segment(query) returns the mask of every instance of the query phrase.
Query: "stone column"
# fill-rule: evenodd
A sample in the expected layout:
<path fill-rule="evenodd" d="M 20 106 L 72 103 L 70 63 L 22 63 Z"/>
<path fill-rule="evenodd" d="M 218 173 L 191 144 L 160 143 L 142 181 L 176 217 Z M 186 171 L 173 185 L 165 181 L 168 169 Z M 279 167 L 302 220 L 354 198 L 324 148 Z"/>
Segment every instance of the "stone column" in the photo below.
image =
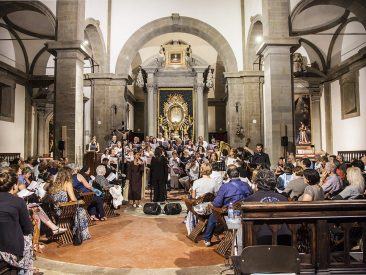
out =
<path fill-rule="evenodd" d="M 323 93 L 325 105 L 325 121 L 325 140 L 326 144 L 322 146 L 323 148 L 321 149 L 326 150 L 327 153 L 332 154 L 333 152 L 333 145 L 332 124 L 332 104 L 331 97 L 332 99 L 331 93 L 331 89 L 330 82 L 325 82 L 323 86 Z"/>
<path fill-rule="evenodd" d="M 320 101 L 321 93 L 319 88 L 317 89 L 312 89 L 310 90 L 311 102 L 311 130 L 312 144 L 314 144 L 315 148 L 315 152 L 320 152 L 322 148 L 321 129 L 321 120 L 320 105 Z"/>
<path fill-rule="evenodd" d="M 125 114 L 126 106 L 125 93 L 127 82 L 127 76 L 116 76 L 112 74 L 89 74 L 87 79 L 91 80 L 92 90 L 93 109 L 91 110 L 93 119 L 92 123 L 91 136 L 95 135 L 100 145 L 101 150 L 107 146 L 107 142 L 110 138 L 111 133 L 113 129 L 118 129 L 122 126 L 122 121 L 125 120 Z"/>
<path fill-rule="evenodd" d="M 204 112 L 205 109 L 204 104 L 204 80 L 203 73 L 205 69 L 206 68 L 199 68 L 195 68 L 196 73 L 195 86 L 195 91 L 196 105 L 195 109 L 196 123 L 195 139 L 196 139 L 200 136 L 206 137 L 205 136 L 205 114 L 207 117 L 207 113 Z"/>
<path fill-rule="evenodd" d="M 281 130 L 287 125 L 287 134 L 290 145 L 294 143 L 293 112 L 293 99 L 291 55 L 290 48 L 298 44 L 297 39 L 289 38 L 289 28 L 288 24 L 289 10 L 289 0 L 280 0 L 276 1 L 266 0 L 262 0 L 263 14 L 263 25 L 264 41 L 257 53 L 264 55 L 264 87 L 263 91 L 264 123 L 264 144 L 265 150 L 269 155 L 272 165 L 275 165 L 278 157 L 282 156 L 281 137 L 282 135 Z M 293 151 L 293 146 L 289 146 L 288 150 Z"/>
<path fill-rule="evenodd" d="M 157 129 L 155 120 L 154 119 L 156 116 L 157 109 L 155 100 L 157 100 L 156 94 L 156 90 L 155 73 L 156 69 L 145 69 L 147 73 L 147 85 L 146 83 L 147 89 L 147 133 L 145 133 L 145 135 L 154 136 L 156 136 Z"/>
<path fill-rule="evenodd" d="M 56 54 L 55 89 L 55 157 L 60 157 L 61 153 L 58 149 L 57 143 L 63 139 L 62 134 L 62 128 L 64 133 L 65 145 L 64 156 L 69 158 L 69 161 L 82 165 L 83 151 L 83 73 L 84 57 L 89 55 L 89 50 L 83 45 L 84 37 L 85 0 L 75 0 L 73 1 L 57 1 L 57 17 L 58 21 L 57 28 L 57 41 L 48 43 L 48 50 Z"/>

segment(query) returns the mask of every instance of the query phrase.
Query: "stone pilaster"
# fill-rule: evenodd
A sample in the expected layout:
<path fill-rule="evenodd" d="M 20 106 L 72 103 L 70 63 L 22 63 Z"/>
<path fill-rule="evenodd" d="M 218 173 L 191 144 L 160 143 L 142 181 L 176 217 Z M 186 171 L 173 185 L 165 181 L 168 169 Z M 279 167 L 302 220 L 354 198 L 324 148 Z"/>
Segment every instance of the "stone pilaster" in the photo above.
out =
<path fill-rule="evenodd" d="M 196 73 L 195 84 L 195 98 L 196 104 L 195 109 L 196 123 L 195 121 L 196 129 L 195 137 L 196 139 L 200 136 L 202 136 L 207 139 L 205 136 L 205 121 L 207 121 L 204 116 L 206 115 L 207 117 L 207 111 L 205 114 L 204 109 L 205 111 L 204 102 L 204 86 L 205 88 L 203 73 L 205 69 L 206 68 L 196 67 L 195 69 Z"/>
<path fill-rule="evenodd" d="M 57 148 L 58 141 L 65 140 L 65 147 L 64 156 L 69 158 L 69 162 L 73 162 L 82 165 L 83 151 L 83 73 L 84 57 L 88 55 L 88 50 L 83 46 L 84 36 L 85 4 L 85 0 L 75 0 L 73 1 L 57 1 L 57 14 L 58 19 L 57 30 L 57 41 L 48 43 L 48 49 L 54 54 L 56 54 L 55 107 L 55 157 L 60 157 L 61 153 Z"/>
<path fill-rule="evenodd" d="M 122 123 L 125 119 L 126 106 L 125 93 L 127 82 L 127 76 L 121 76 L 123 75 L 116 76 L 112 74 L 88 74 L 87 78 L 92 86 L 91 100 L 93 101 L 91 113 L 92 123 L 91 136 L 96 136 L 101 149 L 105 148 L 110 137 L 112 130 L 121 128 Z"/>
<path fill-rule="evenodd" d="M 322 146 L 325 151 L 330 154 L 334 153 L 333 152 L 333 148 L 332 121 L 332 110 L 331 89 L 330 84 L 329 82 L 325 82 L 323 86 L 323 93 L 325 105 L 325 121 L 325 140 L 326 144 Z"/>
<path fill-rule="evenodd" d="M 257 53 L 264 55 L 264 87 L 263 91 L 264 125 L 264 142 L 265 150 L 269 155 L 272 165 L 275 165 L 277 159 L 283 154 L 281 144 L 281 130 L 287 126 L 287 134 L 290 144 L 294 144 L 293 111 L 293 99 L 291 55 L 291 47 L 298 45 L 298 40 L 294 38 L 289 37 L 288 19 L 289 15 L 289 0 L 280 0 L 276 1 L 266 0 L 262 0 L 263 14 L 263 27 L 264 41 Z M 288 150 L 293 151 L 293 146 L 289 146 Z"/>
<path fill-rule="evenodd" d="M 320 88 L 315 89 L 311 87 L 310 91 L 311 101 L 311 128 L 312 144 L 314 144 L 316 152 L 320 152 L 322 148 L 321 129 L 321 120 L 320 105 L 320 101 L 321 95 Z"/>
<path fill-rule="evenodd" d="M 147 89 L 147 135 L 152 136 L 156 136 L 157 134 L 157 123 L 155 118 L 157 118 L 157 103 L 156 86 L 155 75 L 156 69 L 145 69 L 147 73 L 147 81 L 146 85 Z"/>

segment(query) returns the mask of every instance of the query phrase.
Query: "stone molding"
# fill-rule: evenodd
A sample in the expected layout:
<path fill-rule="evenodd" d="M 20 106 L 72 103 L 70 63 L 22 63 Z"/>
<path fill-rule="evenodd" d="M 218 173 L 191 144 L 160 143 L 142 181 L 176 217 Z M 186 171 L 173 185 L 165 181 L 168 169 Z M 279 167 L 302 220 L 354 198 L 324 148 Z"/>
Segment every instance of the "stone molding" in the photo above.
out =
<path fill-rule="evenodd" d="M 260 46 L 257 51 L 257 55 L 265 54 L 266 50 L 268 51 L 269 48 L 275 49 L 279 47 L 279 48 L 284 47 L 298 47 L 299 43 L 299 39 L 297 38 L 280 38 L 264 37 L 264 40 Z"/>
<path fill-rule="evenodd" d="M 86 58 L 90 58 L 92 57 L 92 53 L 90 47 L 85 46 L 83 42 L 84 41 L 78 40 L 74 41 L 51 41 L 47 43 L 46 44 L 47 49 L 52 55 L 57 56 L 57 52 L 60 51 L 64 51 L 73 50 L 80 51 Z"/>

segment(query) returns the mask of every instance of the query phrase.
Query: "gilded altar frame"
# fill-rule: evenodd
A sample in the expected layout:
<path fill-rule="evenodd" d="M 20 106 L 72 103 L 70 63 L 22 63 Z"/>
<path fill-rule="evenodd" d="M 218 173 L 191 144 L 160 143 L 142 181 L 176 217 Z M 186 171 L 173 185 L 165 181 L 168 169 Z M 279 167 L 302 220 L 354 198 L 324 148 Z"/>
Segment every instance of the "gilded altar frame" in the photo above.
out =
<path fill-rule="evenodd" d="M 168 119 L 167 117 L 163 118 L 161 118 L 161 111 L 160 113 L 161 107 L 162 107 L 164 111 L 165 115 L 170 115 L 174 108 L 181 108 L 181 113 L 183 121 L 187 116 L 191 118 L 191 121 L 190 121 L 192 129 L 191 140 L 194 140 L 195 134 L 195 99 L 192 87 L 178 88 L 170 88 L 166 87 L 168 88 L 159 88 L 158 90 L 158 94 L 157 107 L 158 113 L 157 118 L 158 132 L 160 131 L 162 119 Z M 167 101 L 163 102 L 161 102 L 161 91 L 172 91 L 171 95 L 167 96 L 170 97 L 175 95 L 174 91 L 180 92 L 185 91 L 186 91 L 191 93 L 192 103 L 192 115 L 190 115 L 188 109 L 184 109 L 187 107 L 181 106 L 185 104 L 181 102 L 179 102 L 179 98 L 176 102 L 167 103 Z M 170 124 L 168 125 L 173 125 L 173 121 L 167 122 L 169 121 L 164 121 L 164 122 Z M 163 104 L 163 106 L 160 106 L 160 104 Z M 180 136 L 181 139 L 184 136 Z"/>

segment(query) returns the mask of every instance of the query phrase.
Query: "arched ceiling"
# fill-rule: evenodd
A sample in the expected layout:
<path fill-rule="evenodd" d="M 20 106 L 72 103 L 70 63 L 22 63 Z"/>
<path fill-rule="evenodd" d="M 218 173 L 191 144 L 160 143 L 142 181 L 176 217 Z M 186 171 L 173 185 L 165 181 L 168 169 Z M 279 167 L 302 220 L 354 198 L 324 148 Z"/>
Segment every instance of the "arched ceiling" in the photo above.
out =
<path fill-rule="evenodd" d="M 292 0 L 292 11 L 290 19 L 290 32 L 292 36 L 298 36 L 303 47 L 299 52 L 306 52 L 309 58 L 308 62 L 312 64 L 315 60 L 319 66 L 321 71 L 325 72 L 345 60 L 344 55 L 348 58 L 357 53 L 359 49 L 366 46 L 366 34 L 364 21 L 365 21 L 366 14 L 360 15 L 360 10 L 366 10 L 366 1 L 362 0 L 351 0 L 347 1 L 329 0 L 306 0 L 296 1 Z M 358 26 L 353 23 L 358 21 Z M 352 23 L 353 25 L 347 26 Z"/>
<path fill-rule="evenodd" d="M 46 62 L 36 63 L 40 60 L 49 60 L 49 53 L 44 50 L 44 45 L 46 41 L 53 40 L 55 39 L 56 20 L 54 15 L 46 5 L 39 1 L 0 1 L 0 21 L 3 25 L 2 29 L 5 29 L 12 34 L 12 42 L 16 51 L 20 51 L 25 58 L 20 58 L 19 52 L 12 55 L 7 59 L 14 59 L 15 64 L 15 68 L 20 69 L 24 72 L 32 74 L 35 72 L 38 74 L 46 74 Z M 5 41 L 1 41 L 1 46 L 7 49 L 10 47 L 9 43 Z M 21 44 L 21 47 L 16 46 Z"/>

